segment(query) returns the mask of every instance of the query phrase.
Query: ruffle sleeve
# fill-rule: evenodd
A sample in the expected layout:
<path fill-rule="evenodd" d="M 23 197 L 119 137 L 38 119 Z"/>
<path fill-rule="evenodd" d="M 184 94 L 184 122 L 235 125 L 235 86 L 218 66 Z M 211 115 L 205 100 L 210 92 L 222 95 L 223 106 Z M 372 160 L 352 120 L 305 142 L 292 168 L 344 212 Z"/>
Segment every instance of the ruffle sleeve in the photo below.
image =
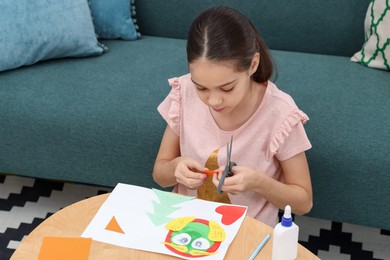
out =
<path fill-rule="evenodd" d="M 173 77 L 175 78 L 168 79 L 168 83 L 172 88 L 170 92 L 163 102 L 158 106 L 158 111 L 166 121 L 170 127 L 175 133 L 175 134 L 179 135 L 180 131 L 181 106 L 181 96 L 180 92 L 181 86 L 178 77 Z"/>
<path fill-rule="evenodd" d="M 294 133 L 294 140 L 288 141 L 292 143 L 288 145 L 295 148 L 289 148 L 291 149 L 300 148 L 311 146 L 303 127 L 295 127 L 300 123 L 304 124 L 310 119 L 305 113 L 298 109 L 294 109 L 282 122 L 277 129 L 275 133 L 271 139 L 270 146 L 270 150 L 271 156 L 275 155 L 284 144 L 287 139 L 292 133 L 293 129 L 297 129 L 297 131 L 301 131 L 303 133 Z"/>

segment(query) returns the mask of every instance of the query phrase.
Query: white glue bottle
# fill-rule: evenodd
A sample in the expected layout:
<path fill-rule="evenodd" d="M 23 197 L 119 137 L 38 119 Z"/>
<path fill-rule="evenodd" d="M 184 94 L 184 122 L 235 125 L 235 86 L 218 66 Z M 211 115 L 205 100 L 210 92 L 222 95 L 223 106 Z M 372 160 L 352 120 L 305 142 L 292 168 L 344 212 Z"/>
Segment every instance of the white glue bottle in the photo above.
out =
<path fill-rule="evenodd" d="M 285 208 L 284 214 L 282 218 L 282 221 L 275 226 L 273 234 L 272 259 L 273 260 L 292 260 L 297 258 L 298 241 L 299 227 L 293 222 L 291 214 L 291 208 L 288 204 Z"/>

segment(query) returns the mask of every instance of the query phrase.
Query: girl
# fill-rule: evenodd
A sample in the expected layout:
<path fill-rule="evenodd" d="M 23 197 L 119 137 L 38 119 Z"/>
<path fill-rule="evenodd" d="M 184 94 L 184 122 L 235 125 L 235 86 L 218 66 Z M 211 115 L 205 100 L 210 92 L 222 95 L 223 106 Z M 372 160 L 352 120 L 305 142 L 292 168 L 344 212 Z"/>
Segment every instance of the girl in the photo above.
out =
<path fill-rule="evenodd" d="M 309 169 L 304 151 L 312 148 L 302 125 L 309 119 L 296 105 L 290 96 L 281 91 L 269 80 L 273 73 L 273 63 L 268 49 L 250 21 L 236 10 L 228 7 L 221 6 L 207 9 L 195 19 L 189 30 L 187 46 L 187 54 L 190 74 L 168 80 L 172 90 L 164 101 L 159 105 L 158 110 L 168 124 L 165 131 L 155 163 L 153 174 L 154 180 L 162 187 L 175 186 L 174 191 L 185 195 L 198 196 L 199 198 L 248 206 L 247 214 L 271 226 L 277 222 L 278 209 L 284 209 L 288 203 L 296 214 L 304 214 L 311 210 L 312 204 L 312 190 Z M 218 195 L 215 188 L 218 184 L 227 159 L 227 144 L 234 135 L 231 157 L 238 165 L 232 168 L 233 176 L 225 178 L 222 187 L 223 195 Z M 210 177 L 204 174 L 206 168 L 217 173 Z"/>

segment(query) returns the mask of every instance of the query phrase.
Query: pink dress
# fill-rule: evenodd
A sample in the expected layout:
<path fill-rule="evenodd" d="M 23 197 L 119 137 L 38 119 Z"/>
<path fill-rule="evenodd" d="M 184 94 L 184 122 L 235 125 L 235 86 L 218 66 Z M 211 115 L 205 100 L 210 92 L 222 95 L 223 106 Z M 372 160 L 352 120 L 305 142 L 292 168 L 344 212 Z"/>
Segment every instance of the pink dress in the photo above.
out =
<path fill-rule="evenodd" d="M 159 105 L 158 110 L 170 127 L 180 138 L 181 155 L 191 157 L 204 165 L 212 152 L 219 148 L 218 163 L 220 167 L 226 164 L 226 145 L 233 134 L 234 138 L 231 159 L 239 165 L 253 168 L 263 172 L 275 179 L 283 182 L 283 172 L 279 161 L 283 161 L 311 148 L 311 144 L 302 125 L 308 120 L 307 115 L 300 110 L 291 97 L 277 88 L 275 84 L 269 81 L 262 101 L 257 110 L 247 122 L 236 130 L 227 132 L 220 129 L 215 122 L 210 112 L 209 107 L 198 98 L 195 85 L 192 83 L 190 73 L 177 78 L 168 79 L 172 89 L 164 101 Z M 252 191 L 247 191 L 236 195 L 228 194 L 232 204 L 236 204 L 248 206 L 247 214 L 273 227 L 277 220 L 278 208 L 267 201 L 257 193 Z M 173 190 L 184 195 L 196 196 L 197 192 L 179 184 Z"/>

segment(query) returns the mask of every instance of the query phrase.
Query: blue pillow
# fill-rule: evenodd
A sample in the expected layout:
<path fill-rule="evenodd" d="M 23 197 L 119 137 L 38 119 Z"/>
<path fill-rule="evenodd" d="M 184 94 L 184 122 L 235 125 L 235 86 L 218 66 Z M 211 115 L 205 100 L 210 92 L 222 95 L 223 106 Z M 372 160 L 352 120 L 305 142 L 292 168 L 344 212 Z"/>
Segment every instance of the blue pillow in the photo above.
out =
<path fill-rule="evenodd" d="M 25 65 L 30 65 L 42 60 L 67 57 L 81 57 L 102 54 L 104 49 L 97 41 L 87 0 L 7 0 L 0 0 L 0 71 L 16 68 Z"/>
<path fill-rule="evenodd" d="M 139 33 L 137 31 L 136 25 L 133 21 L 133 17 L 135 14 L 134 0 L 89 0 L 89 2 L 95 28 L 95 31 L 98 37 L 104 39 L 112 39 L 135 40 L 139 37 Z"/>

